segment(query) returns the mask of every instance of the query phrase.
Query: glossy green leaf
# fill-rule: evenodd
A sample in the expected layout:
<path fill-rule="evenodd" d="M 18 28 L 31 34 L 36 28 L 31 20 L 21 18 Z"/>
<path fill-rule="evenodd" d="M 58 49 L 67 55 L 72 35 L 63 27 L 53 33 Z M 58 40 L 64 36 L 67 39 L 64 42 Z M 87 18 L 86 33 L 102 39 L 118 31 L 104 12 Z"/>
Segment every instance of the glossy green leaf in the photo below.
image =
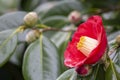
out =
<path fill-rule="evenodd" d="M 47 31 L 43 33 L 47 38 L 51 38 L 53 35 L 57 33 L 57 31 Z"/>
<path fill-rule="evenodd" d="M 117 32 L 112 33 L 107 37 L 109 42 L 115 39 L 117 35 L 118 36 L 120 33 L 120 31 L 115 31 Z"/>
<path fill-rule="evenodd" d="M 93 75 L 94 73 L 94 79 L 97 80 L 105 80 L 105 75 L 104 64 L 97 64 L 94 68 L 93 66 L 94 70 L 93 68 L 94 72 Z M 91 80 L 92 80 L 92 79 L 91 78 Z"/>
<path fill-rule="evenodd" d="M 51 8 L 47 11 L 46 12 L 42 17 L 42 19 L 49 18 L 47 17 L 53 16 L 57 16 L 55 15 L 59 16 L 58 15 L 68 16 L 69 13 L 74 10 L 78 10 L 79 11 L 83 9 L 81 4 L 79 4 L 81 3 L 75 0 L 67 0 L 65 1 L 59 1 L 58 4 L 57 2 L 55 6 Z"/>
<path fill-rule="evenodd" d="M 57 78 L 57 80 L 76 80 L 77 76 L 77 74 L 74 69 L 70 69 L 66 71 Z"/>
<path fill-rule="evenodd" d="M 20 12 L 19 10 L 18 12 L 14 12 L 5 14 L 0 17 L 0 31 L 6 30 L 9 29 L 16 28 L 22 25 L 23 23 L 23 19 L 26 14 L 26 12 L 21 12 L 23 11 Z M 25 44 L 22 43 L 22 44 L 19 45 L 24 45 L 23 47 L 19 49 L 21 51 L 19 51 L 17 55 L 16 51 L 18 51 L 18 47 L 17 49 L 16 47 L 15 53 L 13 53 L 14 55 L 14 59 L 12 55 L 12 62 L 14 62 L 18 65 L 19 62 L 18 59 L 15 58 L 15 55 L 23 56 L 19 54 L 19 53 L 23 54 L 22 53 L 24 49 L 25 48 Z M 24 42 L 23 41 L 24 37 L 25 39 L 25 34 L 24 33 L 20 33 L 19 35 L 18 33 L 18 42 Z M 18 60 L 16 62 L 13 60 Z M 9 35 L 10 35 L 10 34 L 9 33 Z M 25 40 L 24 39 L 24 41 L 25 41 Z M 18 45 L 17 44 L 17 46 L 18 46 Z"/>
<path fill-rule="evenodd" d="M 111 52 L 113 49 L 113 53 L 112 51 L 111 55 L 109 55 L 113 62 L 119 66 L 120 66 L 120 48 L 115 49 L 115 47 L 116 45 L 111 43 L 111 45 L 109 45 Z"/>
<path fill-rule="evenodd" d="M 19 66 L 20 64 L 21 66 L 21 62 L 22 60 L 23 54 L 26 48 L 25 49 L 26 45 L 25 47 L 26 44 L 25 43 L 21 43 L 17 45 L 16 49 L 15 49 L 13 54 L 10 59 L 10 62 L 14 64 Z"/>
<path fill-rule="evenodd" d="M 51 16 L 53 17 L 49 17 L 43 20 L 42 19 L 42 23 L 48 26 L 53 27 L 60 27 L 58 28 L 63 27 L 68 23 L 68 22 L 67 18 L 62 16 Z"/>
<path fill-rule="evenodd" d="M 60 47 L 61 44 L 70 38 L 71 32 L 57 32 L 54 36 L 53 34 L 53 38 L 52 36 L 51 39 L 56 46 L 59 47 Z"/>
<path fill-rule="evenodd" d="M 110 64 L 106 71 L 105 78 L 105 80 L 120 80 L 120 67 L 119 66 L 115 64 L 110 60 Z"/>
<path fill-rule="evenodd" d="M 27 11 L 31 11 L 35 8 L 40 4 L 41 0 L 21 0 L 20 6 L 21 10 Z"/>
<path fill-rule="evenodd" d="M 0 14 L 7 13 L 5 12 L 11 11 L 17 9 L 17 8 L 19 4 L 19 0 L 0 0 Z"/>
<path fill-rule="evenodd" d="M 80 1 L 85 3 L 83 4 L 91 5 L 91 7 L 96 8 L 107 9 L 111 6 L 110 5 L 112 6 L 117 5 L 119 5 L 119 1 L 118 3 L 119 0 L 101 0 L 97 1 L 93 0 L 86 0 L 84 1 Z"/>
<path fill-rule="evenodd" d="M 59 57 L 61 61 L 60 65 L 61 63 L 60 67 L 61 65 L 61 72 L 63 72 L 68 68 L 66 67 L 65 67 L 64 62 L 64 58 L 63 54 L 64 56 L 64 52 L 66 48 L 66 47 L 71 35 L 71 32 L 58 32 L 52 37 L 51 38 L 51 39 L 56 46 L 58 47 L 59 55 L 61 57 Z"/>
<path fill-rule="evenodd" d="M 40 38 L 41 39 L 34 42 L 30 45 L 26 51 L 24 56 L 23 67 L 23 73 L 25 80 L 56 80 L 57 76 L 58 78 L 59 72 L 59 61 L 57 49 L 51 41 L 45 37 L 41 35 Z"/>
<path fill-rule="evenodd" d="M 108 36 L 109 44 L 109 48 L 112 52 L 110 56 L 109 54 L 109 56 L 115 64 L 119 65 L 120 67 L 120 47 L 116 48 L 117 46 L 115 38 L 116 40 L 116 35 L 117 37 L 120 33 L 120 31 L 116 31 L 118 32 L 115 32 L 111 34 Z"/>
<path fill-rule="evenodd" d="M 0 17 L 0 31 L 8 29 L 16 28 L 23 24 L 23 19 L 26 13 L 24 12 L 15 12 L 11 13 L 8 13 Z"/>
<path fill-rule="evenodd" d="M 26 35 L 27 34 L 29 30 L 27 28 L 25 31 L 18 33 L 18 44 L 12 56 L 11 57 L 10 62 L 16 65 L 21 65 L 21 61 L 23 61 L 22 58 L 23 60 L 23 55 L 28 45 L 27 44 L 25 39 Z"/>
<path fill-rule="evenodd" d="M 5 31 L 0 32 L 0 67 L 6 63 L 9 59 L 13 53 L 13 52 L 15 49 L 17 45 L 17 35 L 16 34 L 13 36 L 9 37 L 10 35 L 10 33 L 11 35 L 14 30 L 7 30 Z"/>
<path fill-rule="evenodd" d="M 47 2 L 39 5 L 34 11 L 38 13 L 40 16 L 41 18 L 42 13 L 44 13 L 50 9 L 50 8 L 54 7 L 57 2 L 58 1 L 50 1 L 52 2 Z"/>

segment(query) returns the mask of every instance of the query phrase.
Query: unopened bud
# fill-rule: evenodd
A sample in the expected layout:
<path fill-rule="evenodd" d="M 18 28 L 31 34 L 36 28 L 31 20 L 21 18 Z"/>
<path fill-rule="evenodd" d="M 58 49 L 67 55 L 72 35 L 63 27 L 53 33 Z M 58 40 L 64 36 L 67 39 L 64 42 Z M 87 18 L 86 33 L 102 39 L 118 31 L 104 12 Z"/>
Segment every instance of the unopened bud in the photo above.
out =
<path fill-rule="evenodd" d="M 37 30 L 31 30 L 31 31 L 27 33 L 26 38 L 26 42 L 30 43 L 34 41 L 39 38 L 40 32 Z"/>
<path fill-rule="evenodd" d="M 80 12 L 76 11 L 74 11 L 70 13 L 68 17 L 68 20 L 72 23 L 77 23 L 81 20 L 81 16 Z"/>
<path fill-rule="evenodd" d="M 36 12 L 30 12 L 24 17 L 24 21 L 25 25 L 30 26 L 30 27 L 35 25 L 36 24 L 38 20 L 38 16 Z"/>
<path fill-rule="evenodd" d="M 120 36 L 119 34 L 116 38 L 116 42 L 119 46 L 120 44 Z"/>
<path fill-rule="evenodd" d="M 92 67 L 89 65 L 84 65 L 76 68 L 76 72 L 81 76 L 88 76 L 92 71 Z"/>

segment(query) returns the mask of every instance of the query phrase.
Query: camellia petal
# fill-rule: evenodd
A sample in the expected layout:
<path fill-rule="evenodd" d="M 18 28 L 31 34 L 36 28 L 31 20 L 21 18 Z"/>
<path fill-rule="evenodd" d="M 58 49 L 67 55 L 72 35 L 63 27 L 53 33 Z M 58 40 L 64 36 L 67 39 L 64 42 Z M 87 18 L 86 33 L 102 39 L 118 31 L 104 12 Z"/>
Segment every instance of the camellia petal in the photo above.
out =
<path fill-rule="evenodd" d="M 76 67 L 81 66 L 87 64 L 94 64 L 99 61 L 105 52 L 107 45 L 107 39 L 105 31 L 103 26 L 101 17 L 96 15 L 91 17 L 87 20 L 87 21 L 79 25 L 77 30 L 74 34 L 72 38 L 72 41 L 69 42 L 66 50 L 64 54 L 64 58 L 65 58 L 64 62 L 66 66 L 71 67 Z"/>

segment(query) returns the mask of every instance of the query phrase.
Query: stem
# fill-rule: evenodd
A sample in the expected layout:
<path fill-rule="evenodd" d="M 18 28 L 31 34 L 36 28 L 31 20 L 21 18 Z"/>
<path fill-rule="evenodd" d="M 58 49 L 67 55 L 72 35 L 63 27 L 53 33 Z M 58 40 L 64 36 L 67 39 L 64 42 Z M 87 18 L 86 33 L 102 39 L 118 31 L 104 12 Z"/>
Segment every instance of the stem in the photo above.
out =
<path fill-rule="evenodd" d="M 117 76 L 115 70 L 113 63 L 111 59 L 109 59 L 110 63 L 113 73 L 115 76 L 116 80 L 117 80 Z"/>
<path fill-rule="evenodd" d="M 43 24 L 37 24 L 36 27 L 39 28 L 49 28 L 49 27 Z"/>
<path fill-rule="evenodd" d="M 39 30 L 41 31 L 39 32 L 52 31 L 56 31 L 69 32 L 77 30 L 75 28 L 73 29 L 69 29 L 65 30 L 63 29 L 50 27 L 43 24 L 39 24 L 34 27 L 36 28 L 43 28 Z"/>
<path fill-rule="evenodd" d="M 98 71 L 100 66 L 100 64 L 98 64 L 97 67 L 97 69 L 95 73 L 95 78 L 94 79 L 96 80 L 97 78 Z"/>
<path fill-rule="evenodd" d="M 40 34 L 39 41 L 40 45 L 39 43 L 40 47 L 40 64 L 41 64 L 42 76 L 43 76 L 43 67 L 44 69 L 43 64 L 43 36 L 44 35 Z M 41 78 L 43 79 L 43 77 Z"/>
<path fill-rule="evenodd" d="M 41 30 L 43 31 L 41 32 L 50 31 L 55 31 L 68 32 L 75 31 L 77 29 L 73 29 L 63 30 L 65 29 L 53 28 L 49 27 Z"/>

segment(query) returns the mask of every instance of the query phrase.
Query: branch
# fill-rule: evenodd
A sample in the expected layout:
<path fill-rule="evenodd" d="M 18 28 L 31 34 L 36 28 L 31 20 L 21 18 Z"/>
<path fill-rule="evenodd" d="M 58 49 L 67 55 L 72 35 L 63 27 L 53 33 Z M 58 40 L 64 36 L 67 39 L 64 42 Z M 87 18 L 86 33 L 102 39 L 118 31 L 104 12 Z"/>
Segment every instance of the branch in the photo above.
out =
<path fill-rule="evenodd" d="M 48 28 L 40 29 L 40 32 L 51 31 L 55 31 L 68 32 L 75 31 L 76 29 L 77 28 L 72 29 L 74 28 L 65 29 L 62 29 L 49 27 Z"/>

